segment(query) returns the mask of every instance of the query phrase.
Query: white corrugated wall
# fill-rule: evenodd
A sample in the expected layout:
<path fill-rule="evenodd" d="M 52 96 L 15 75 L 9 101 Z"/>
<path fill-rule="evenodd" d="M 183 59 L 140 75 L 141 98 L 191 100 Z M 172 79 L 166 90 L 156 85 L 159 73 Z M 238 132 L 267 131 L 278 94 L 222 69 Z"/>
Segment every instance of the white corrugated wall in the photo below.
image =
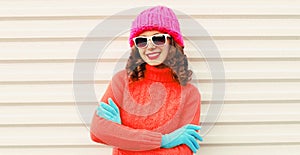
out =
<path fill-rule="evenodd" d="M 262 1 L 256 0 L 234 1 L 211 0 L 199 1 L 148 1 L 144 0 L 138 1 L 125 0 L 121 1 L 71 0 L 48 1 L 34 0 L 7 0 L 0 2 L 0 155 L 7 155 L 103 155 L 110 154 L 111 149 L 105 146 L 94 143 L 89 139 L 89 132 L 81 120 L 75 104 L 72 85 L 74 64 L 75 59 L 81 45 L 88 33 L 98 24 L 107 17 L 111 16 L 120 11 L 140 6 L 159 5 L 165 5 L 189 15 L 201 24 L 211 36 L 218 48 L 224 64 L 226 79 L 225 103 L 220 116 L 216 124 L 201 144 L 200 154 L 207 155 L 275 155 L 279 154 L 300 155 L 300 22 L 300 1 L 284 0 Z M 97 95 L 100 97 L 113 73 L 112 69 L 115 65 L 123 51 L 128 47 L 126 34 L 114 41 L 105 54 L 95 77 Z M 200 82 L 199 87 L 203 98 L 202 113 L 204 118 L 211 95 L 211 87 L 212 83 L 205 59 L 192 55 L 194 50 L 187 40 L 186 52 L 192 59 L 191 63 L 196 67 L 200 67 L 196 74 Z M 80 60 L 81 63 L 93 63 L 96 59 Z M 135 17 L 131 15 L 125 15 L 115 17 L 129 19 Z M 193 36 L 193 39 L 206 40 L 204 36 Z"/>

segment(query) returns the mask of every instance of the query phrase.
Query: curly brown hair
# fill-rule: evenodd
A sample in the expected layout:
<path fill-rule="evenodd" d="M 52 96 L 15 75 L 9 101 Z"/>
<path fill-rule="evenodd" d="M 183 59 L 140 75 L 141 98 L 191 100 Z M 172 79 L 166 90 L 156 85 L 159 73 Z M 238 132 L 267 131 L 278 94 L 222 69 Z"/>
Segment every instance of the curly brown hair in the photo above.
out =
<path fill-rule="evenodd" d="M 188 63 L 187 56 L 184 54 L 183 47 L 179 46 L 171 37 L 170 39 L 170 47 L 168 55 L 166 59 L 159 67 L 167 67 L 171 68 L 173 73 L 173 77 L 179 84 L 185 86 L 190 80 L 191 82 L 193 72 L 192 71 L 188 69 Z M 143 78 L 144 78 L 144 74 L 146 62 L 141 58 L 138 50 L 134 45 L 131 50 L 130 56 L 127 63 L 126 68 L 127 74 L 129 78 L 129 82 L 132 82 L 137 81 Z"/>

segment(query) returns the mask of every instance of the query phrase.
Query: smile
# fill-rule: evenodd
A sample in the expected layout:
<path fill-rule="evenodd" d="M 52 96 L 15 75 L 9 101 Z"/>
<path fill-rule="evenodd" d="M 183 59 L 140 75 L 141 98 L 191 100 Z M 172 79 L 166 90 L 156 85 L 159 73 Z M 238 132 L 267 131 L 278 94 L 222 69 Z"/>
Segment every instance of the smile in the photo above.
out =
<path fill-rule="evenodd" d="M 152 60 L 157 59 L 160 55 L 162 53 L 158 52 L 156 52 L 152 53 L 146 54 L 149 59 Z"/>

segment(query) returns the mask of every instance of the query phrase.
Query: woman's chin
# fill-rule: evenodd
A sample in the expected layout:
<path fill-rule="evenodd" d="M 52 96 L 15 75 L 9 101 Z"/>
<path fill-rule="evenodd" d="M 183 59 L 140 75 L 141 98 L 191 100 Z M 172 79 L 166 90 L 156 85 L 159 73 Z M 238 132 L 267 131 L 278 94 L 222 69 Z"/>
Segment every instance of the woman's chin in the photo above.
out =
<path fill-rule="evenodd" d="M 158 66 L 159 65 L 163 63 L 161 61 L 157 61 L 153 60 L 155 61 L 151 60 L 153 61 L 148 61 L 147 64 L 149 64 L 151 66 Z"/>

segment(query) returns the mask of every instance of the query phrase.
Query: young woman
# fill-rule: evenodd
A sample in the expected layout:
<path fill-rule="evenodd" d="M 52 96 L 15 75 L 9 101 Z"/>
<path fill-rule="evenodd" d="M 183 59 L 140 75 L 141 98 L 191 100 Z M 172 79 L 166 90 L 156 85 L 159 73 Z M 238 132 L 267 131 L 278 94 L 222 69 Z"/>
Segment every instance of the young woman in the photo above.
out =
<path fill-rule="evenodd" d="M 171 9 L 163 6 L 157 6 L 148 9 L 140 13 L 132 23 L 129 41 L 132 50 L 125 70 L 118 72 L 112 79 L 95 113 L 91 126 L 91 137 L 93 141 L 109 145 L 114 147 L 113 154 L 116 155 L 190 155 L 196 152 L 200 147 L 197 140 L 202 141 L 202 137 L 196 132 L 202 128 L 199 126 L 201 97 L 197 88 L 189 83 L 192 75 L 192 71 L 188 69 L 188 62 L 183 50 L 184 44 L 177 17 Z"/>

